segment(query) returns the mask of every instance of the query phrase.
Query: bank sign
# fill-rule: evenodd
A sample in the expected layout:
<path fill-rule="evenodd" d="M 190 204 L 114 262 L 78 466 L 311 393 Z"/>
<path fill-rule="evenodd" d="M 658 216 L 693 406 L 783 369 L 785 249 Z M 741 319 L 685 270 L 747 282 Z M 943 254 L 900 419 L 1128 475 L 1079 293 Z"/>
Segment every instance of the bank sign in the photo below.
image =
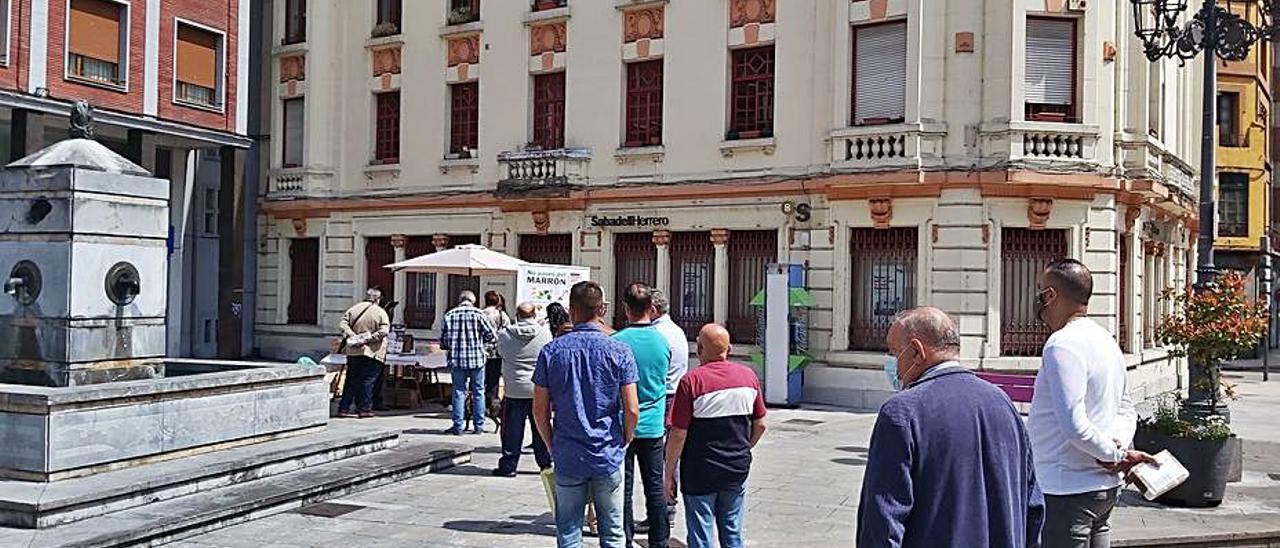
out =
<path fill-rule="evenodd" d="M 517 274 L 516 303 L 530 302 L 536 307 L 538 319 L 545 318 L 545 307 L 552 302 L 559 302 L 568 309 L 570 288 L 575 284 L 589 279 L 590 271 L 589 267 L 536 264 L 526 264 L 520 266 Z"/>
<path fill-rule="evenodd" d="M 633 215 L 617 216 L 593 216 L 589 217 L 590 225 L 596 227 L 661 227 L 668 226 L 670 222 L 669 217 L 650 217 Z"/>

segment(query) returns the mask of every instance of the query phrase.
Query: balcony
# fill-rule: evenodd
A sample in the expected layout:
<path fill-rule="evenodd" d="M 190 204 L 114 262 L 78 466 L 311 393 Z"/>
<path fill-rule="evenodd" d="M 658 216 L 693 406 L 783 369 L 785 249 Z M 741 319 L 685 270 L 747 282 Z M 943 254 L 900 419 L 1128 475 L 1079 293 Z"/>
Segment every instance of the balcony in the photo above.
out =
<path fill-rule="evenodd" d="M 941 124 L 894 124 L 843 128 L 832 132 L 830 136 L 831 151 L 831 167 L 836 170 L 852 171 L 894 169 L 920 169 L 942 165 L 943 158 L 943 144 L 946 132 L 945 126 Z"/>
<path fill-rule="evenodd" d="M 1012 167 L 1028 166 L 1042 168 L 1083 171 L 1095 171 L 1099 168 L 1096 148 L 1099 136 L 1099 128 L 1093 125 L 1045 122 L 1024 122 L 1018 121 L 1005 124 L 984 125 L 981 129 L 983 156 L 1006 162 Z"/>
<path fill-rule="evenodd" d="M 500 195 L 555 194 L 564 192 L 585 185 L 589 177 L 588 170 L 592 154 L 590 149 L 580 148 L 562 148 L 560 149 L 509 151 L 499 153 L 498 161 L 504 172 L 504 177 L 498 181 L 497 192 Z"/>
<path fill-rule="evenodd" d="M 268 181 L 267 199 L 282 199 L 310 197 L 320 195 L 330 194 L 333 177 L 333 173 L 314 171 L 309 171 L 304 168 L 278 168 L 271 170 Z"/>
<path fill-rule="evenodd" d="M 1165 147 L 1163 143 L 1153 136 L 1142 134 L 1116 133 L 1117 158 L 1125 176 L 1134 180 L 1144 180 L 1161 182 L 1170 192 L 1177 193 L 1188 199 L 1194 199 L 1198 193 L 1198 186 L 1195 177 L 1195 171 L 1190 164 Z M 1165 197 L 1152 195 L 1157 198 Z"/>

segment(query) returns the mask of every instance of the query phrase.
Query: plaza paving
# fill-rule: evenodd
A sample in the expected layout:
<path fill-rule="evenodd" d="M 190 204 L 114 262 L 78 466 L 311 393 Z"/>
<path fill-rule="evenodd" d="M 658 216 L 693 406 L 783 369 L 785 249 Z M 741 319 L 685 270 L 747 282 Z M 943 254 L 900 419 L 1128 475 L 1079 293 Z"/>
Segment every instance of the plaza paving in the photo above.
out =
<path fill-rule="evenodd" d="M 445 438 L 437 433 L 448 424 L 445 412 L 431 411 L 370 419 L 382 426 L 403 428 L 407 438 L 460 440 L 477 446 L 470 465 L 351 495 L 331 502 L 355 506 L 354 511 L 335 517 L 319 517 L 297 512 L 276 515 L 172 544 L 183 548 L 296 547 L 537 547 L 554 546 L 554 528 L 531 454 L 521 460 L 521 475 L 513 479 L 488 476 L 497 460 L 497 434 Z M 770 411 L 769 430 L 758 447 L 748 491 L 745 531 L 749 546 L 821 547 L 853 545 L 857 504 L 868 439 L 876 415 L 829 408 Z M 1247 439 L 1245 481 L 1231 486 L 1227 502 L 1220 508 L 1203 510 L 1173 509 L 1147 504 L 1130 491 L 1113 521 L 1117 545 L 1167 545 L 1173 542 L 1199 541 L 1200 545 L 1269 545 L 1263 538 L 1280 538 L 1280 431 L 1274 414 L 1280 407 L 1280 376 L 1264 386 L 1255 372 L 1231 372 L 1243 399 L 1233 404 L 1235 428 Z M 678 518 L 674 538 L 684 540 L 683 518 Z"/>

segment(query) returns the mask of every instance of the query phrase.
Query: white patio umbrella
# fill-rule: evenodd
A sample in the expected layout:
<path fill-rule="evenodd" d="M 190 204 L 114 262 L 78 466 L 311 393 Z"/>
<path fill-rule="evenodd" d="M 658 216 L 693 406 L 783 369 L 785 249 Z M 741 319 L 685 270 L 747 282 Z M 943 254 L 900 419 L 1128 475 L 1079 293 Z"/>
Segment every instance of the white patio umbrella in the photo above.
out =
<path fill-rule="evenodd" d="M 473 276 L 499 276 L 516 274 L 520 265 L 527 264 L 523 260 L 492 250 L 480 245 L 466 244 L 445 250 L 413 258 L 384 266 L 397 271 Z"/>

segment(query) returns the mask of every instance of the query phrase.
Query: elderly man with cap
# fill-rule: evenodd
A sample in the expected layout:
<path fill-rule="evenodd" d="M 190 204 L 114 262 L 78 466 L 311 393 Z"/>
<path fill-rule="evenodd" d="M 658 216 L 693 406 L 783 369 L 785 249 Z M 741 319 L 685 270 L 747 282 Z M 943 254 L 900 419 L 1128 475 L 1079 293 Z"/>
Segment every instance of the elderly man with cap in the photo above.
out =
<path fill-rule="evenodd" d="M 1038 545 L 1044 517 L 1044 500 L 1036 481 L 1030 443 L 1021 419 L 1006 394 L 959 364 L 960 338 L 956 325 L 942 310 L 923 306 L 899 313 L 886 336 L 890 354 L 885 369 L 901 392 L 889 398 L 882 407 L 872 433 L 858 511 L 857 542 L 858 546 L 953 548 L 973 547 L 1018 548 Z"/>

